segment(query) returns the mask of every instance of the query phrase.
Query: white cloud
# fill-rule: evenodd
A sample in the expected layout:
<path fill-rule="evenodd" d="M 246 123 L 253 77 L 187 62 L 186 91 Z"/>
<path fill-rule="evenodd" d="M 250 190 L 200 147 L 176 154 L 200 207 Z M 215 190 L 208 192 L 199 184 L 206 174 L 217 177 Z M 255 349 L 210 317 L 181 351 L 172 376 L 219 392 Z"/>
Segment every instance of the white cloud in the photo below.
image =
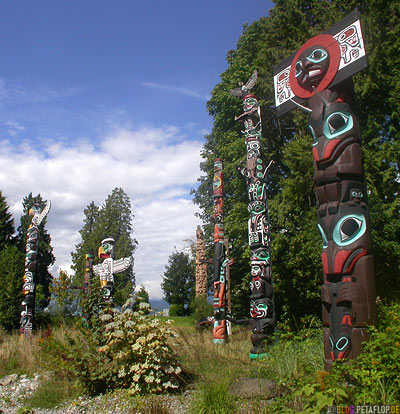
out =
<path fill-rule="evenodd" d="M 142 82 L 141 84 L 144 86 L 149 87 L 155 89 L 163 90 L 184 95 L 189 96 L 206 101 L 210 99 L 210 95 L 208 94 L 203 95 L 184 87 L 180 86 L 167 85 L 154 82 Z"/>
<path fill-rule="evenodd" d="M 57 262 L 51 271 L 57 272 L 59 267 L 69 270 L 71 253 L 80 239 L 79 231 L 83 224 L 83 210 L 92 201 L 101 205 L 114 187 L 122 187 L 131 198 L 134 208 L 133 236 L 140 242 L 135 257 L 135 271 L 138 285 L 143 283 L 149 291 L 151 299 L 159 299 L 162 295 L 160 285 L 164 267 L 175 246 L 179 249 L 184 245 L 183 240 L 194 236 L 199 219 L 193 215 L 198 210 L 189 198 L 189 188 L 195 185 L 199 175 L 200 153 L 202 142 L 188 140 L 180 128 L 168 126 L 157 128 L 148 126 L 133 130 L 120 128 L 100 139 L 97 146 L 85 141 L 71 144 L 49 140 L 43 142 L 42 152 L 34 148 L 26 141 L 16 147 L 7 141 L 0 142 L 2 149 L 0 156 L 0 184 L 18 226 L 23 197 L 32 192 L 52 201 L 52 208 L 48 217 L 48 227 Z"/>

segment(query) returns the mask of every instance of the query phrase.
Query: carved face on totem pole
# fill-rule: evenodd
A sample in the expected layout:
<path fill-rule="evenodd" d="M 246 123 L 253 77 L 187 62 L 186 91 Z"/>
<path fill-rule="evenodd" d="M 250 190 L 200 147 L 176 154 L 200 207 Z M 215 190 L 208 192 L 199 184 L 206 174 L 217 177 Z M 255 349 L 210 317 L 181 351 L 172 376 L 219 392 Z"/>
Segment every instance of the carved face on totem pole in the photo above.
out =
<path fill-rule="evenodd" d="M 336 75 L 340 61 L 340 48 L 338 42 L 330 35 L 325 34 L 316 36 L 311 39 L 304 44 L 297 53 L 294 58 L 291 66 L 289 78 L 290 86 L 294 94 L 301 98 L 307 99 L 319 92 L 323 91 L 332 82 Z"/>
<path fill-rule="evenodd" d="M 105 239 L 101 241 L 101 246 L 98 251 L 98 257 L 101 259 L 109 258 L 113 258 L 114 256 L 114 252 L 115 240 L 111 237 Z"/>

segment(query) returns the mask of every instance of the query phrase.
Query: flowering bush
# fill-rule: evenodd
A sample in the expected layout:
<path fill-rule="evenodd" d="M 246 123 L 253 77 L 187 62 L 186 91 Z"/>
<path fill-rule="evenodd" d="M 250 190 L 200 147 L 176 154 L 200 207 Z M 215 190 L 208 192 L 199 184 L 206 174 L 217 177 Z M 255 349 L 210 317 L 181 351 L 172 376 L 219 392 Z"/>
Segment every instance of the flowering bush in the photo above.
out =
<path fill-rule="evenodd" d="M 112 314 L 103 314 L 100 319 L 106 324 L 104 334 L 106 344 L 98 350 L 112 356 L 113 361 L 117 369 L 119 386 L 129 387 L 130 393 L 158 393 L 178 389 L 181 383 L 181 375 L 182 371 L 176 355 L 170 347 L 169 342 L 176 334 L 169 328 L 169 322 L 161 323 L 158 319 L 145 316 L 140 310 L 135 312 L 129 308 L 129 301 L 124 307 L 122 311 Z"/>
<path fill-rule="evenodd" d="M 133 312 L 131 308 L 132 299 L 126 303 L 121 312 L 117 310 L 103 310 L 100 316 L 93 316 L 91 320 L 91 330 L 79 326 L 77 331 L 66 333 L 64 339 L 48 338 L 41 344 L 50 369 L 63 372 L 77 379 L 88 393 L 95 394 L 111 388 L 129 388 L 129 392 L 133 394 L 146 393 L 160 393 L 178 389 L 182 383 L 181 378 L 182 369 L 179 365 L 177 357 L 170 346 L 169 342 L 175 334 L 166 323 L 161 323 L 158 319 L 144 315 L 142 311 Z"/>

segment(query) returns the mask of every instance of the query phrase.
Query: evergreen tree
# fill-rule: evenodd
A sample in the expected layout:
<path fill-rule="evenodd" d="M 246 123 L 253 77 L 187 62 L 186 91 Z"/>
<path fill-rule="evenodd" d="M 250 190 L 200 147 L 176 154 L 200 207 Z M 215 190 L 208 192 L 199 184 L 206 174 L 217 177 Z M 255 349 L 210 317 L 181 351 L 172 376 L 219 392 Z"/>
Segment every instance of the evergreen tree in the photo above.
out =
<path fill-rule="evenodd" d="M 195 193 L 195 201 L 201 208 L 203 221 L 209 224 L 206 228 L 211 245 L 212 188 L 213 164 L 215 157 L 224 160 L 225 228 L 232 245 L 230 252 L 235 261 L 231 269 L 233 311 L 238 316 L 248 312 L 249 250 L 247 243 L 247 196 L 244 179 L 235 171 L 237 166 L 244 163 L 246 151 L 240 125 L 234 122 L 234 116 L 242 113 L 241 101 L 228 92 L 237 86 L 239 81 L 245 82 L 255 68 L 260 75 L 253 92 L 259 97 L 262 113 L 264 154 L 268 161 L 272 159 L 276 162 L 270 172 L 268 185 L 272 226 L 272 257 L 277 314 L 285 314 L 292 321 L 306 314 L 320 313 L 320 290 L 322 267 L 320 258 L 321 244 L 316 224 L 315 200 L 313 193 L 312 141 L 307 132 L 307 116 L 299 110 L 291 112 L 278 120 L 274 114 L 273 66 L 296 51 L 305 41 L 327 29 L 355 8 L 360 10 L 369 68 L 354 76 L 355 94 L 360 110 L 358 115 L 362 134 L 366 177 L 370 194 L 370 208 L 378 293 L 388 299 L 399 297 L 400 287 L 400 216 L 399 205 L 400 111 L 399 77 L 400 67 L 400 1 L 377 0 L 372 2 L 339 0 L 334 2 L 327 0 L 276 0 L 268 18 L 264 16 L 250 25 L 245 25 L 236 49 L 227 53 L 228 68 L 221 76 L 221 81 L 213 90 L 207 108 L 214 121 L 212 132 L 206 136 L 201 167 L 204 174 Z"/>
<path fill-rule="evenodd" d="M 74 285 L 82 285 L 85 268 L 85 255 L 91 250 L 97 252 L 102 240 L 107 237 L 112 236 L 115 240 L 115 249 L 114 253 L 116 259 L 133 255 L 137 245 L 136 239 L 132 238 L 132 219 L 133 217 L 130 198 L 122 188 L 115 188 L 100 208 L 92 201 L 84 211 L 85 216 L 84 221 L 84 226 L 80 231 L 81 237 L 81 241 L 76 247 L 76 251 L 71 253 L 74 272 L 75 270 Z M 114 275 L 115 287 L 114 300 L 115 304 L 120 305 L 124 304 L 126 300 L 132 292 L 132 282 L 134 278 L 133 268 L 131 266 L 127 271 Z M 95 263 L 100 261 L 95 253 Z"/>
<path fill-rule="evenodd" d="M 39 226 L 39 237 L 38 252 L 36 272 L 36 310 L 43 310 L 50 303 L 50 288 L 53 277 L 48 270 L 48 267 L 54 264 L 55 260 L 53 253 L 53 249 L 51 245 L 51 238 L 46 229 L 45 228 L 47 218 L 45 217 Z M 41 211 L 46 204 L 46 200 L 43 200 L 40 194 L 33 196 L 31 193 L 23 199 L 23 212 L 21 219 L 17 237 L 19 250 L 25 254 L 26 246 L 26 238 L 27 230 L 32 218 L 29 215 L 30 208 L 34 206 L 35 202 L 39 204 Z"/>
<path fill-rule="evenodd" d="M 4 247 L 12 242 L 14 233 L 15 232 L 14 223 L 11 213 L 8 212 L 9 207 L 6 201 L 6 197 L 2 195 L 2 191 L 0 191 L 0 249 L 1 251 Z"/>
<path fill-rule="evenodd" d="M 19 328 L 21 305 L 23 298 L 22 291 L 24 268 L 24 254 L 19 251 L 18 248 L 12 245 L 7 245 L 0 250 L 0 324 L 8 331 Z"/>
<path fill-rule="evenodd" d="M 164 298 L 169 304 L 173 304 L 187 306 L 194 297 L 195 293 L 195 262 L 189 258 L 189 255 L 183 252 L 178 252 L 176 251 L 169 256 L 168 263 L 165 267 L 165 271 L 163 275 L 163 281 L 161 285 L 164 292 Z"/>
<path fill-rule="evenodd" d="M 84 224 L 82 228 L 79 232 L 81 236 L 81 242 L 75 245 L 76 251 L 71 253 L 72 261 L 72 268 L 74 271 L 74 284 L 78 286 L 83 286 L 85 267 L 85 255 L 91 251 L 95 252 L 95 256 L 100 243 L 103 238 L 101 234 L 97 236 L 96 232 L 97 228 L 96 224 L 99 214 L 99 207 L 92 201 L 86 208 L 84 211 Z"/>

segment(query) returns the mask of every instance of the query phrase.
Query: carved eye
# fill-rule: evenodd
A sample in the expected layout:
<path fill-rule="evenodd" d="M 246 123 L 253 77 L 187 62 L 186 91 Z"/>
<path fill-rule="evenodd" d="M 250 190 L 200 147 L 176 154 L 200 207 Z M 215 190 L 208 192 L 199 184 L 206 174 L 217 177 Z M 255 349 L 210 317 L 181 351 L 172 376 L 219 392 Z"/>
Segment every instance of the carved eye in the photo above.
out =
<path fill-rule="evenodd" d="M 350 130 L 353 126 L 353 118 L 350 113 L 340 112 L 335 112 L 328 116 L 328 117 L 324 124 L 323 131 L 324 129 L 324 135 L 329 139 L 334 138 L 341 134 Z"/>
<path fill-rule="evenodd" d="M 318 142 L 318 139 L 314 131 L 314 130 L 310 124 L 308 127 L 308 128 L 312 136 L 313 140 L 313 146 L 316 146 Z"/>
<path fill-rule="evenodd" d="M 362 221 L 356 218 L 349 218 L 342 222 L 342 223 L 340 227 L 340 233 L 341 239 L 342 241 L 346 241 L 354 237 L 355 234 L 360 230 L 362 223 Z"/>
<path fill-rule="evenodd" d="M 340 351 L 341 351 L 348 345 L 349 341 L 346 337 L 342 337 L 337 341 L 336 346 L 336 348 Z"/>
<path fill-rule="evenodd" d="M 366 230 L 366 221 L 363 215 L 354 214 L 343 217 L 336 225 L 333 231 L 333 238 L 336 244 L 340 246 L 348 245 L 354 242 L 360 238 L 364 234 Z"/>
<path fill-rule="evenodd" d="M 328 241 L 326 236 L 322 228 L 318 223 L 317 225 L 320 232 L 321 237 L 323 242 L 323 249 L 326 249 L 328 246 Z"/>
<path fill-rule="evenodd" d="M 302 65 L 301 61 L 298 61 L 295 66 L 295 77 L 301 76 L 300 75 L 302 72 Z"/>
<path fill-rule="evenodd" d="M 306 58 L 313 63 L 317 63 L 321 62 L 327 58 L 328 54 L 322 49 L 316 49 L 312 51 L 312 53 Z"/>
<path fill-rule="evenodd" d="M 269 260 L 269 255 L 267 251 L 263 250 L 262 250 L 258 252 L 254 255 L 257 259 L 267 261 L 265 260 Z"/>

